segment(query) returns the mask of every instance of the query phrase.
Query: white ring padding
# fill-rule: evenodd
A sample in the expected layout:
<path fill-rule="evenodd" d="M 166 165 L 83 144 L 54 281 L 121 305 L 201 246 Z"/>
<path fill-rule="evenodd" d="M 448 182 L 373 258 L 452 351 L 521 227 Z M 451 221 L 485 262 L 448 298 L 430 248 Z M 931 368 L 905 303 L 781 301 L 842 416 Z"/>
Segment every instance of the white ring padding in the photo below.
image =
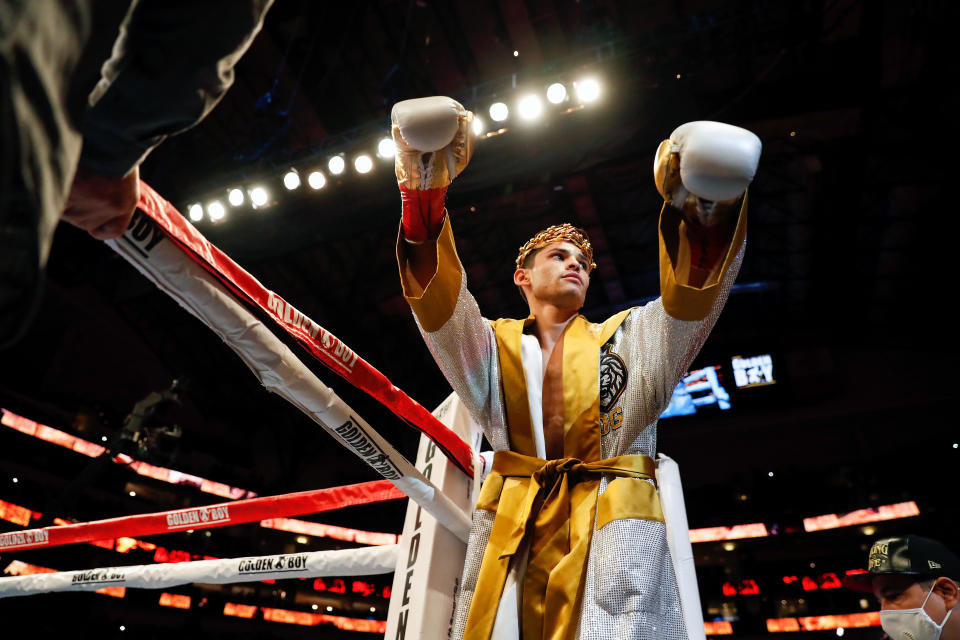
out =
<path fill-rule="evenodd" d="M 657 461 L 656 478 L 660 500 L 666 526 L 667 541 L 676 578 L 682 611 L 688 634 L 688 640 L 706 640 L 694 560 L 678 463 L 661 452 Z"/>
<path fill-rule="evenodd" d="M 375 547 L 228 559 L 208 560 L 178 563 L 125 566 L 0 578 L 0 598 L 61 591 L 92 591 L 114 586 L 150 589 L 164 588 L 190 583 L 204 583 L 223 584 L 274 579 L 356 576 L 392 573 L 396 569 L 398 544 Z"/>
<path fill-rule="evenodd" d="M 283 397 L 316 422 L 361 459 L 420 505 L 439 522 L 464 542 L 469 538 L 470 518 L 459 507 L 440 491 L 386 440 L 361 418 L 328 387 L 281 341 L 256 317 L 241 304 L 212 276 L 171 241 L 148 216 L 139 211 L 122 238 L 105 242 L 189 312 L 213 330 L 248 366 L 268 390 Z M 143 235 L 138 219 L 145 225 L 152 225 L 152 232 L 140 239 L 134 236 L 135 231 Z"/>

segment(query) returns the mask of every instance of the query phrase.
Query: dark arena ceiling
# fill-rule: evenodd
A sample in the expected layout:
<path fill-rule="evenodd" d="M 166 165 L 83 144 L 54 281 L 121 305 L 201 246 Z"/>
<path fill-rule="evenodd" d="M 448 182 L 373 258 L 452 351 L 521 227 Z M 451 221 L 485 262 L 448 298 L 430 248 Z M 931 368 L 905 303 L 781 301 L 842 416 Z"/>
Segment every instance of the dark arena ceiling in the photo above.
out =
<path fill-rule="evenodd" d="M 453 95 L 492 127 L 488 107 L 590 77 L 600 82 L 601 98 L 578 109 L 575 99 L 527 123 L 511 115 L 502 134 L 478 140 L 474 161 L 449 190 L 448 205 L 470 286 L 487 318 L 526 315 L 511 279 L 516 248 L 544 226 L 567 220 L 590 231 L 599 264 L 583 313 L 593 321 L 658 296 L 656 222 L 661 203 L 650 176 L 654 150 L 675 127 L 689 120 L 721 120 L 753 130 L 763 141 L 763 157 L 750 193 L 748 249 L 737 287 L 694 368 L 723 365 L 731 389 L 730 357 L 771 354 L 776 385 L 736 392 L 732 408 L 662 420 L 659 447 L 682 465 L 691 528 L 765 522 L 769 537 L 694 544 L 705 620 L 730 620 L 736 638 L 768 638 L 766 619 L 873 611 L 877 603 L 841 589 L 802 589 L 784 577 L 812 578 L 864 566 L 870 539 L 914 531 L 956 544 L 956 431 L 948 296 L 956 249 L 948 236 L 947 166 L 934 150 L 948 146 L 946 120 L 956 109 L 952 2 L 887 0 L 626 0 L 368 1 L 345 3 L 279 0 L 236 72 L 235 86 L 205 122 L 160 146 L 142 167 L 142 177 L 185 213 L 191 203 L 226 202 L 227 188 L 264 186 L 269 206 L 228 208 L 224 220 L 196 222 L 199 230 L 269 287 L 337 336 L 427 408 L 438 406 L 450 390 L 425 348 L 400 291 L 394 252 L 400 205 L 391 161 L 374 157 L 373 170 L 361 176 L 351 166 L 355 155 L 375 152 L 395 101 L 429 95 Z M 62 224 L 52 251 L 43 306 L 26 338 L 0 354 L 0 408 L 92 441 L 120 442 L 125 419 L 137 401 L 180 380 L 182 402 L 160 409 L 144 428 L 178 427 L 182 433 L 131 456 L 267 496 L 373 480 L 378 477 L 285 401 L 267 392 L 226 344 L 100 242 Z M 362 638 L 373 634 L 223 616 L 224 602 L 311 612 L 313 603 L 347 617 L 385 619 L 388 602 L 382 595 L 319 591 L 311 580 L 226 586 L 190 585 L 166 590 L 191 597 L 188 610 L 159 605 L 157 591 L 128 590 L 122 599 L 91 593 L 61 593 L 0 600 L 5 629 L 24 629 L 6 637 L 160 637 L 197 632 L 209 637 Z M 218 496 L 145 478 L 0 426 L 0 499 L 40 513 L 29 526 L 47 526 L 56 517 L 83 521 L 221 502 Z M 228 557 L 359 546 L 319 536 L 298 543 L 294 534 L 249 525 L 143 538 L 196 557 Z M 81 544 L 42 551 L 0 552 L 0 568 L 15 560 L 60 570 L 154 562 L 154 552 L 127 553 Z M 420 436 L 375 402 L 323 368 L 319 377 L 412 459 Z M 302 518 L 369 531 L 399 533 L 407 505 L 400 500 Z M 921 515 L 818 532 L 804 531 L 803 518 L 915 501 Z M 325 188 L 285 190 L 281 178 L 289 168 L 327 173 Z M 107 48 L 115 32 L 121 4 L 106 2 L 101 26 Z M 349 161 L 343 175 L 330 175 L 325 162 L 340 153 Z M 881 638 L 880 627 L 847 630 L 848 638 Z M 777 634 L 797 638 L 836 637 L 830 630 Z M 760 593 L 735 593 L 752 580 Z M 22 528 L 0 519 L 0 533 Z M 367 579 L 382 588 L 392 577 Z"/>

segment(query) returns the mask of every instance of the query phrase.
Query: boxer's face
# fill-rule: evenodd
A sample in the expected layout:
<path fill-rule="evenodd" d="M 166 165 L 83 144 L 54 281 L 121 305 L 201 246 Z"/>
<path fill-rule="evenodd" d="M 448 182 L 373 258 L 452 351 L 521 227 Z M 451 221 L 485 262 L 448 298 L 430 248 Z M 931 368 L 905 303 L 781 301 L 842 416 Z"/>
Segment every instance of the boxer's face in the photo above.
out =
<path fill-rule="evenodd" d="M 529 267 L 518 269 L 515 275 L 515 283 L 522 288 L 529 302 L 531 297 L 561 308 L 577 310 L 582 308 L 590 280 L 588 269 L 589 262 L 582 252 L 573 244 L 562 240 L 547 245 L 536 252 Z"/>

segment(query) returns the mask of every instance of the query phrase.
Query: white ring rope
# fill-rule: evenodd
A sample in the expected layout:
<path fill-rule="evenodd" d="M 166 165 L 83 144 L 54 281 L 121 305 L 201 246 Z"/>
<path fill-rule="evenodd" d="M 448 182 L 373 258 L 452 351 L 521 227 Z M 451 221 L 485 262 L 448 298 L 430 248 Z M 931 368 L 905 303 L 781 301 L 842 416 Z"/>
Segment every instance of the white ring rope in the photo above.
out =
<path fill-rule="evenodd" d="M 0 578 L 0 598 L 64 591 L 91 591 L 114 586 L 150 589 L 164 588 L 190 583 L 205 583 L 220 584 L 277 579 L 354 576 L 392 573 L 396 569 L 398 544 L 374 547 L 228 559 L 208 560 L 178 563 L 125 566 L 38 574 Z"/>
<path fill-rule="evenodd" d="M 148 216 L 138 211 L 132 224 L 120 239 L 107 241 L 108 245 L 224 340 L 240 357 L 268 389 L 292 403 L 417 503 L 464 542 L 469 538 L 470 518 L 415 468 L 412 464 L 343 402 L 331 389 L 322 383 L 308 367 L 257 318 L 227 292 L 222 285 L 169 240 L 163 241 L 162 232 Z"/>

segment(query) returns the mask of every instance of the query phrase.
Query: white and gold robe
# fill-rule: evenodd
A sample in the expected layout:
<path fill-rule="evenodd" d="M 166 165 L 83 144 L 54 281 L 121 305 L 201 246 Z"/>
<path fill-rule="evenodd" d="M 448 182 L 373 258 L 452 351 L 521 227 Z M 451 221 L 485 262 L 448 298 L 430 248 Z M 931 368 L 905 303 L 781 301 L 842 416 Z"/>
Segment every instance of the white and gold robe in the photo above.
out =
<path fill-rule="evenodd" d="M 522 636 L 558 640 L 617 639 L 686 640 L 687 635 L 653 475 L 658 418 L 668 404 L 675 387 L 702 346 L 728 296 L 742 259 L 746 232 L 746 196 L 731 239 L 703 286 L 689 287 L 690 251 L 685 222 L 679 212 L 665 205 L 659 227 L 661 297 L 641 307 L 626 310 L 597 325 L 578 315 L 565 329 L 563 354 L 564 459 L 543 461 L 542 434 L 538 439 L 535 406 L 539 406 L 540 380 L 527 381 L 531 371 L 530 346 L 523 347 L 523 332 L 535 319 L 486 321 L 467 288 L 465 274 L 457 256 L 448 218 L 437 241 L 437 270 L 425 288 L 420 286 L 406 262 L 404 241 L 397 241 L 402 287 L 427 345 L 441 369 L 497 453 L 492 474 L 485 481 L 474 514 L 453 628 L 453 638 L 489 639 L 499 610 L 498 632 L 503 630 L 504 613 L 499 604 L 505 585 L 524 595 L 517 626 Z"/>

